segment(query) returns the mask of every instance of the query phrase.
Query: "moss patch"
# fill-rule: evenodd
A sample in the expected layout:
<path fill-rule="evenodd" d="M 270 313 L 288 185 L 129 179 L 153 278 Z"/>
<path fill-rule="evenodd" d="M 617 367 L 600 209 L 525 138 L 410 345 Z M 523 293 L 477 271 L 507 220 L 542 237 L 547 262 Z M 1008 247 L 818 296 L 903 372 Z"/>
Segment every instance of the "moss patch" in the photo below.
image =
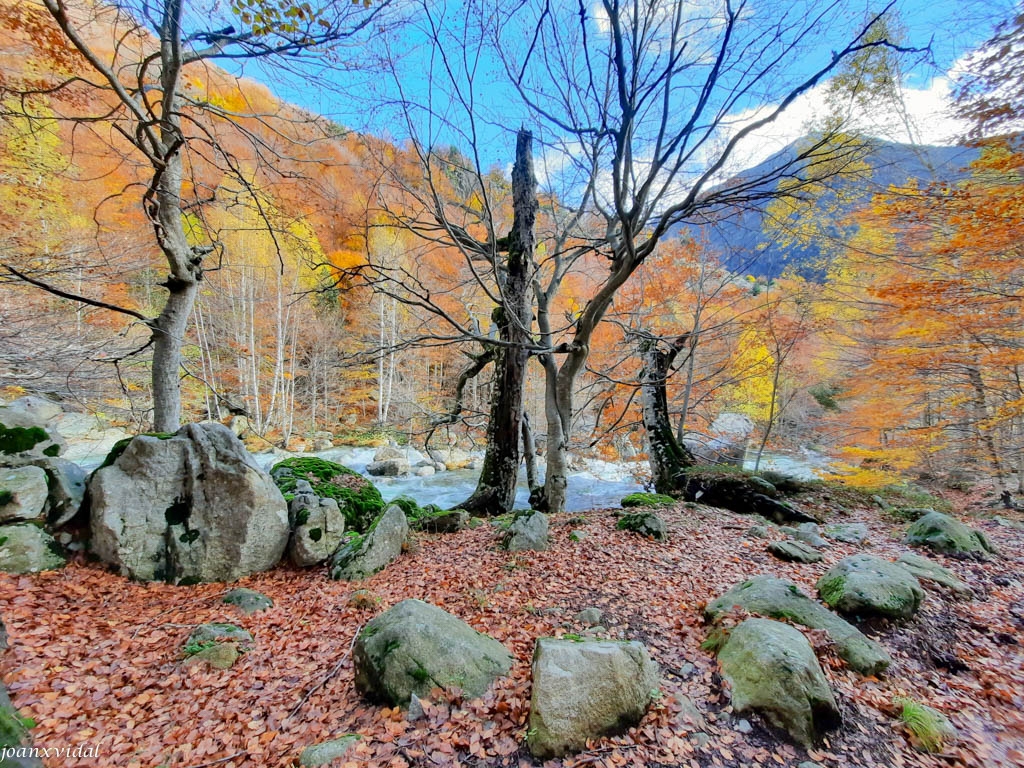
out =
<path fill-rule="evenodd" d="M 29 451 L 37 445 L 50 439 L 46 430 L 40 427 L 10 427 L 0 424 L 0 453 L 11 455 Z"/>
<path fill-rule="evenodd" d="M 361 533 L 366 531 L 385 508 L 385 504 L 377 488 L 363 476 L 350 469 L 339 464 L 315 457 L 295 457 L 279 463 L 272 468 L 271 475 L 284 496 L 294 495 L 298 479 L 305 479 L 319 497 L 335 498 L 345 519 L 347 528 Z"/>
<path fill-rule="evenodd" d="M 624 497 L 621 501 L 621 505 L 625 508 L 657 508 L 675 505 L 677 500 L 667 495 L 652 493 L 634 493 Z"/>

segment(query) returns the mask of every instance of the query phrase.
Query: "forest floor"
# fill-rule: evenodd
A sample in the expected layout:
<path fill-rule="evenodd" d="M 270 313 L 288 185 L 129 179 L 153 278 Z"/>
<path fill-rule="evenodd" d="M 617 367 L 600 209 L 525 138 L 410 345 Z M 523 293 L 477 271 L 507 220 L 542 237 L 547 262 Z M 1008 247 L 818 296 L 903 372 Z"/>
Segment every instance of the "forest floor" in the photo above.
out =
<path fill-rule="evenodd" d="M 682 503 L 662 511 L 671 537 L 662 544 L 616 529 L 613 510 L 553 519 L 550 551 L 512 554 L 499 550 L 496 528 L 487 525 L 444 536 L 420 535 L 408 552 L 384 571 L 362 584 L 329 581 L 324 569 L 302 571 L 282 567 L 240 582 L 273 598 L 274 608 L 245 617 L 220 601 L 225 585 L 174 586 L 130 582 L 95 565 L 76 561 L 63 570 L 31 576 L 0 575 L 0 608 L 12 644 L 2 671 L 16 705 L 38 725 L 32 730 L 38 747 L 91 746 L 98 750 L 97 766 L 155 768 L 291 766 L 303 747 L 348 733 L 362 734 L 346 765 L 528 766 L 537 764 L 523 746 L 530 695 L 530 663 L 535 638 L 585 630 L 572 619 L 583 607 L 601 608 L 608 637 L 642 640 L 662 669 L 662 695 L 638 727 L 551 766 L 797 766 L 808 760 L 823 766 L 1023 766 L 1024 751 L 1024 531 L 993 519 L 994 513 L 1020 522 L 1022 515 L 985 506 L 987 499 L 944 491 L 1002 553 L 989 563 L 940 559 L 977 592 L 975 600 L 957 598 L 928 584 L 923 608 L 911 622 L 863 628 L 893 654 L 893 666 L 883 678 L 863 678 L 847 669 L 822 638 L 811 634 L 843 712 L 843 725 L 811 752 L 788 744 L 753 717 L 748 724 L 732 716 L 713 655 L 699 648 L 707 633 L 700 611 L 705 603 L 751 575 L 769 573 L 794 580 L 814 596 L 814 582 L 830 565 L 861 550 L 894 559 L 906 548 L 899 542 L 907 524 L 867 506 L 852 507 L 824 491 L 799 503 L 831 522 L 865 522 L 872 534 L 864 548 L 835 542 L 818 565 L 781 563 L 765 551 L 766 540 L 745 537 L 752 519 L 718 509 Z M 512 672 L 481 699 L 465 701 L 450 693 L 425 704 L 426 717 L 410 723 L 403 711 L 368 705 L 354 690 L 350 651 L 355 635 L 375 614 L 410 596 L 439 605 L 504 643 L 516 656 Z M 194 624 L 231 621 L 252 631 L 256 646 L 227 671 L 182 665 L 182 646 Z M 905 695 L 945 712 L 960 733 L 938 756 L 916 750 L 902 729 L 893 701 Z M 356 588 L 370 589 L 379 600 L 371 607 L 355 607 L 349 599 Z M 569 539 L 574 529 L 587 531 L 581 542 Z"/>

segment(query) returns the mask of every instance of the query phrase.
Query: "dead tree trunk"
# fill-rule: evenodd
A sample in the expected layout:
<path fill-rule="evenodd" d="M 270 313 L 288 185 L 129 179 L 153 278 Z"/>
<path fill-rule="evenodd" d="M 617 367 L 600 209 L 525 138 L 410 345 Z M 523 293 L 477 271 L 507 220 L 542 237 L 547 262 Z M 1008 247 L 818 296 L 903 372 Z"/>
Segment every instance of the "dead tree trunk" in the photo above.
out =
<path fill-rule="evenodd" d="M 513 208 L 513 224 L 508 240 L 508 252 L 499 281 L 502 303 L 494 312 L 501 345 L 495 345 L 495 374 L 487 433 L 487 446 L 482 469 L 476 490 L 460 507 L 474 514 L 503 514 L 513 508 L 521 454 L 519 449 L 523 418 L 523 404 L 532 322 L 531 266 L 535 244 L 534 227 L 538 206 L 532 156 L 532 134 L 522 128 L 517 135 L 516 158 L 512 174 Z"/>
<path fill-rule="evenodd" d="M 694 458 L 688 449 L 676 439 L 669 416 L 667 393 L 667 381 L 673 361 L 689 342 L 689 335 L 685 334 L 669 342 L 651 334 L 644 333 L 640 338 L 638 347 L 641 358 L 640 384 L 642 401 L 642 417 L 648 440 L 648 453 L 653 482 L 657 493 L 668 494 L 677 489 L 676 478 L 681 471 L 695 464 Z"/>

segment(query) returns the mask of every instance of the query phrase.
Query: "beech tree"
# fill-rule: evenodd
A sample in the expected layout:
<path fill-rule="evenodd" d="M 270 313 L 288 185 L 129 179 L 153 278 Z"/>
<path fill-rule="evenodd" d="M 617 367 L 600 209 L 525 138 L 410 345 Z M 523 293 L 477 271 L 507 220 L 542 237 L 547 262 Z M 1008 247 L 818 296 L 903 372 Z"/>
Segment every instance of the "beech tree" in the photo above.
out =
<path fill-rule="evenodd" d="M 42 0 L 42 7 L 20 4 L 18 25 L 45 34 L 72 72 L 47 82 L 24 82 L 15 94 L 28 118 L 43 100 L 59 111 L 53 118 L 83 126 L 108 125 L 111 163 L 139 163 L 141 184 L 121 191 L 135 196 L 151 228 L 153 240 L 169 271 L 161 286 L 168 293 L 160 311 L 154 318 L 138 310 L 67 290 L 6 264 L 6 272 L 55 295 L 131 316 L 149 328 L 152 359 L 153 429 L 176 432 L 181 418 L 180 372 L 181 349 L 208 258 L 219 246 L 207 229 L 190 225 L 201 217 L 202 206 L 211 201 L 211 191 L 191 175 L 197 166 L 210 165 L 249 188 L 244 171 L 222 141 L 221 131 L 238 126 L 240 115 L 228 104 L 220 104 L 190 87 L 190 77 L 202 81 L 211 76 L 207 64 L 253 60 L 293 61 L 309 52 L 352 39 L 373 27 L 389 0 L 357 5 L 343 0 L 331 0 L 317 8 L 289 0 L 232 0 L 229 15 L 220 16 L 218 3 L 161 0 L 157 2 L 121 2 L 113 7 L 63 0 Z M 118 33 L 114 44 L 91 37 L 89 28 L 101 15 Z M 276 149 L 249 136 L 255 156 L 273 156 Z"/>

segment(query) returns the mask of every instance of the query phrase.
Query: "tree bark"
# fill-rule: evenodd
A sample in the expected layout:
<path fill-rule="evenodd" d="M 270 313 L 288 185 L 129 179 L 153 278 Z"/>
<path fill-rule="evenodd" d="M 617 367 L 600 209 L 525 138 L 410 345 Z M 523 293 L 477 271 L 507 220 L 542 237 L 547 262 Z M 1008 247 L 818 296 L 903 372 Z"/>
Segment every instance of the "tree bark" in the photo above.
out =
<path fill-rule="evenodd" d="M 689 335 L 685 334 L 666 344 L 659 338 L 653 335 L 645 334 L 638 343 L 641 362 L 640 382 L 642 405 L 642 417 L 648 440 L 648 457 L 655 489 L 658 493 L 667 494 L 677 490 L 676 478 L 682 470 L 696 463 L 691 453 L 675 438 L 669 414 L 667 395 L 667 380 L 672 363 L 681 351 L 689 342 Z"/>
<path fill-rule="evenodd" d="M 532 155 L 532 134 L 522 128 L 517 135 L 516 158 L 512 173 L 513 219 L 503 277 L 498 276 L 503 302 L 494 312 L 502 345 L 495 345 L 495 379 L 493 384 L 487 433 L 487 445 L 481 473 L 476 490 L 460 507 L 474 514 L 503 514 L 513 508 L 521 454 L 519 449 L 522 430 L 524 393 L 531 335 L 531 269 L 535 244 L 534 227 L 538 205 Z"/>

